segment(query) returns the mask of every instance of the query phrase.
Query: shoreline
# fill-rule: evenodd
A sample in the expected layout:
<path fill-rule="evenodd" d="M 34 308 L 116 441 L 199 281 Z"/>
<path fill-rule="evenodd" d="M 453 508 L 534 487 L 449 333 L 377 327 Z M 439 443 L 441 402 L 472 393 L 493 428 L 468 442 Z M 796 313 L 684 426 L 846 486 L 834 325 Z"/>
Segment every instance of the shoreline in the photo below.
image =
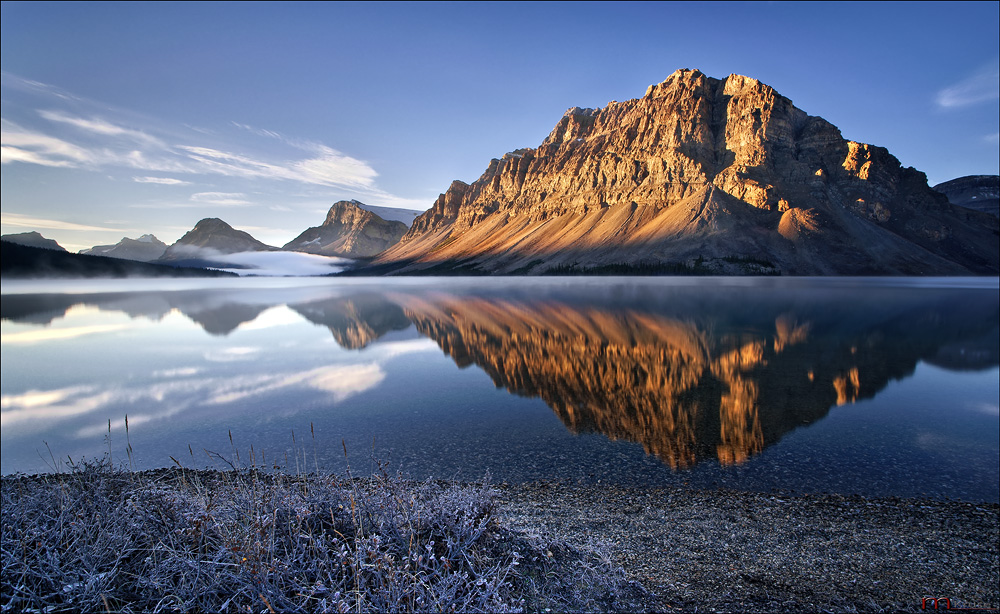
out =
<path fill-rule="evenodd" d="M 950 607 L 997 609 L 1000 604 L 1000 505 L 924 499 L 868 498 L 857 495 L 768 494 L 744 491 L 539 484 L 500 485 L 499 519 L 518 530 L 545 532 L 573 546 L 600 551 L 652 594 L 651 611 L 922 611 L 924 598 L 950 599 Z"/>
<path fill-rule="evenodd" d="M 627 609 L 649 611 L 921 611 L 924 598 L 948 599 L 951 608 L 997 608 L 1000 601 L 1000 504 L 835 495 L 817 495 L 675 488 L 654 488 L 533 482 L 491 484 L 493 525 L 499 534 L 546 548 L 568 560 L 589 561 L 593 569 L 610 570 L 645 590 L 628 591 Z M 284 489 L 335 488 L 374 493 L 387 482 L 369 478 L 236 472 L 171 468 L 137 472 L 105 472 L 102 479 L 116 481 L 130 503 L 143 488 L 183 494 L 196 484 L 198 496 L 229 501 L 223 491 L 234 487 L 244 495 L 277 486 Z M 21 540 L 11 523 L 11 506 L 33 488 L 76 488 L 95 478 L 78 473 L 3 476 L 5 550 L 9 540 Z M 443 492 L 468 493 L 484 487 L 480 484 L 442 480 L 431 482 L 391 481 L 392 487 L 416 493 L 427 484 Z M 590 603 L 589 610 L 606 611 L 610 606 Z M 10 576 L 2 584 L 12 586 Z"/>

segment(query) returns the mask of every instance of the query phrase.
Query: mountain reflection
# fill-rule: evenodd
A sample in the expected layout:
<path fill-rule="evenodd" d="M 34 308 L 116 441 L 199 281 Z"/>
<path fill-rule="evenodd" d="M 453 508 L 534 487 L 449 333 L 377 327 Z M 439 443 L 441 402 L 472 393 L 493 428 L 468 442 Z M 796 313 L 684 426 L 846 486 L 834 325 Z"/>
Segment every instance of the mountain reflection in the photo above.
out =
<path fill-rule="evenodd" d="M 3 295 L 0 311 L 2 318 L 22 323 L 48 325 L 76 306 L 96 307 L 102 311 L 123 313 L 131 317 L 159 321 L 175 309 L 213 336 L 228 336 L 241 325 L 252 322 L 271 307 L 286 305 L 311 323 L 328 328 L 339 345 L 347 349 L 361 349 L 391 331 L 403 330 L 411 326 L 401 308 L 375 293 L 370 292 L 341 296 L 271 292 L 203 291 L 81 294 L 21 294 Z"/>
<path fill-rule="evenodd" d="M 45 326 L 77 304 L 159 321 L 176 309 L 213 335 L 227 335 L 272 307 L 285 305 L 311 323 L 328 329 L 341 348 L 357 350 L 378 342 L 385 334 L 415 326 L 418 332 L 434 341 L 460 368 L 474 365 L 487 373 L 496 385 L 520 396 L 541 398 L 573 433 L 599 433 L 609 438 L 636 442 L 675 470 L 712 458 L 725 465 L 742 463 L 798 427 L 816 422 L 837 406 L 873 397 L 891 381 L 910 376 L 920 360 L 951 370 L 989 369 L 999 363 L 996 289 L 928 288 L 822 283 L 731 286 L 609 282 L 572 284 L 522 282 L 454 288 L 449 292 L 396 286 L 392 292 L 336 286 L 296 290 L 146 292 L 91 295 L 3 295 L 2 318 Z M 336 377 L 323 377 L 322 386 L 331 387 Z"/>
<path fill-rule="evenodd" d="M 821 419 L 833 407 L 872 397 L 890 381 L 911 375 L 920 359 L 937 355 L 941 347 L 991 335 L 998 321 L 995 300 L 986 304 L 948 300 L 913 301 L 913 296 L 873 296 L 830 302 L 804 301 L 799 297 L 742 297 L 731 294 L 713 297 L 663 297 L 677 299 L 622 310 L 552 301 L 503 300 L 441 295 L 403 298 L 406 314 L 421 333 L 431 338 L 461 367 L 473 364 L 487 372 L 496 385 L 519 395 L 542 398 L 573 433 L 596 432 L 613 439 L 632 440 L 673 468 L 688 467 L 708 457 L 724 464 L 738 464 L 775 442 L 792 429 Z"/>
<path fill-rule="evenodd" d="M 311 322 L 328 328 L 338 344 L 346 349 L 361 349 L 391 331 L 407 329 L 412 325 L 399 306 L 386 300 L 383 296 L 372 292 L 343 297 L 339 297 L 305 303 L 292 304 L 288 306 Z"/>

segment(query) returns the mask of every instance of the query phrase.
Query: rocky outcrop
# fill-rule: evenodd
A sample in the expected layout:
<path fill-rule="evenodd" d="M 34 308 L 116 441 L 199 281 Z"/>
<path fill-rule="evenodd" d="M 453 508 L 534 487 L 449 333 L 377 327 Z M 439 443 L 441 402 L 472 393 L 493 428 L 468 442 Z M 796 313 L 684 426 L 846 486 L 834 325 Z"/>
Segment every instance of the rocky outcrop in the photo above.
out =
<path fill-rule="evenodd" d="M 324 222 L 321 226 L 309 228 L 293 240 L 284 245 L 282 249 L 329 256 L 354 257 L 369 257 L 375 255 L 398 242 L 407 231 L 407 225 L 398 221 L 386 221 L 376 214 L 363 208 L 364 204 L 357 201 L 339 201 L 331 207 Z"/>
<path fill-rule="evenodd" d="M 727 273 L 842 274 L 947 274 L 996 273 L 1000 268 L 997 219 L 951 205 L 946 198 L 928 187 L 924 173 L 904 167 L 886 149 L 844 139 L 838 129 L 822 118 L 809 116 L 772 88 L 752 78 L 736 75 L 718 81 L 695 70 L 679 70 L 638 99 L 610 103 L 602 109 L 569 109 L 538 148 L 517 150 L 492 161 L 481 177 L 470 185 L 456 180 L 426 213 L 417 218 L 401 241 L 376 258 L 375 264 L 404 273 L 459 267 L 471 272 L 498 273 L 583 272 L 613 265 Z"/>
<path fill-rule="evenodd" d="M 218 218 L 207 218 L 198 222 L 192 230 L 188 232 L 166 250 L 160 260 L 167 261 L 197 259 L 208 259 L 219 254 L 228 254 L 255 251 L 279 251 L 276 247 L 269 246 L 255 239 L 248 233 L 234 229 L 230 225 Z"/>
<path fill-rule="evenodd" d="M 972 175 L 954 179 L 934 186 L 935 190 L 945 195 L 952 204 L 963 207 L 991 214 L 1000 217 L 1000 175 Z"/>
<path fill-rule="evenodd" d="M 20 245 L 31 247 L 35 247 L 63 252 L 67 251 L 54 240 L 46 238 L 36 231 L 29 232 L 10 234 L 0 236 L 0 240 Z"/>
<path fill-rule="evenodd" d="M 157 260 L 166 252 L 167 245 L 151 234 L 145 234 L 136 239 L 125 237 L 116 244 L 97 246 L 81 251 L 80 254 L 101 256 L 146 262 Z"/>

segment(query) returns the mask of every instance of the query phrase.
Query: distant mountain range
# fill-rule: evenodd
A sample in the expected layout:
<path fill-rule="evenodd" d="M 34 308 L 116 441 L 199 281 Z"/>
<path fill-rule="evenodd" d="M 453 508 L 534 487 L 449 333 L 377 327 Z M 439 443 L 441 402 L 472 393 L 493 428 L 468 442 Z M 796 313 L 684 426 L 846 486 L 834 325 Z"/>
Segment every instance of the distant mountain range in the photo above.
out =
<path fill-rule="evenodd" d="M 308 229 L 281 248 L 265 244 L 244 231 L 238 230 L 219 218 L 207 218 L 200 221 L 172 245 L 168 246 L 150 233 L 135 239 L 125 237 L 115 245 L 102 245 L 81 251 L 79 255 L 95 256 L 167 265 L 172 269 L 249 269 L 251 265 L 239 264 L 224 257 L 237 253 L 290 251 L 348 258 L 367 258 L 375 255 L 398 241 L 408 229 L 407 224 L 397 220 L 387 221 L 371 210 L 379 210 L 405 219 L 406 210 L 383 207 L 371 207 L 357 201 L 339 201 L 331 207 L 322 225 Z M 30 275 L 30 271 L 37 269 L 40 275 L 50 276 L 60 263 L 67 267 L 64 276 L 93 276 L 84 272 L 93 260 L 55 259 L 43 252 L 26 252 L 20 255 L 16 267 L 3 267 L 4 276 Z M 65 252 L 58 243 L 34 231 L 2 236 L 5 242 Z M 116 268 L 109 269 L 104 265 L 95 267 L 93 275 L 120 276 Z M 34 269 L 23 259 L 34 253 L 42 259 Z"/>
<path fill-rule="evenodd" d="M 197 277 L 234 276 L 227 272 L 187 267 L 176 267 L 163 264 L 147 263 L 118 258 L 70 253 L 63 249 L 42 248 L 10 242 L 4 237 L 0 244 L 0 274 L 5 278 L 113 278 L 140 277 Z"/>
<path fill-rule="evenodd" d="M 0 237 L 3 241 L 19 245 L 65 252 L 66 250 L 54 240 L 45 238 L 39 233 L 35 231 L 3 235 Z"/>
<path fill-rule="evenodd" d="M 455 180 L 424 214 L 342 200 L 332 205 L 322 225 L 307 229 L 279 250 L 216 218 L 204 219 L 169 248 L 150 235 L 85 251 L 109 256 L 190 266 L 234 268 L 218 258 L 234 253 L 288 251 L 358 259 L 352 274 L 635 274 L 814 275 L 996 275 L 1000 270 L 1000 229 L 997 176 L 962 177 L 930 188 L 923 172 L 903 167 L 886 149 L 845 139 L 827 120 L 806 114 L 770 87 L 744 75 L 718 80 L 687 68 L 650 87 L 641 99 L 613 102 L 600 109 L 570 108 L 539 147 L 520 149 L 493 160 L 480 178 L 470 184 Z M 37 233 L 3 236 L 31 245 L 62 249 Z"/>
<path fill-rule="evenodd" d="M 162 257 L 168 246 L 151 234 L 145 234 L 136 239 L 125 237 L 115 245 L 109 245 L 97 246 L 80 252 L 80 254 L 101 256 L 146 262 L 154 261 Z"/>

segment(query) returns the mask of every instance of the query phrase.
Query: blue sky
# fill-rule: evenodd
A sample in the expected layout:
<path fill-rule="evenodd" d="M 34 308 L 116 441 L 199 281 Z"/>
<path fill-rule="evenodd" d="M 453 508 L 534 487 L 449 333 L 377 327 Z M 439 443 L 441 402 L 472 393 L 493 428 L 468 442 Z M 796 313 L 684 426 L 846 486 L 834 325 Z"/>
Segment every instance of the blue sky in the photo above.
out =
<path fill-rule="evenodd" d="M 736 73 L 759 78 L 807 112 L 830 120 L 850 139 L 886 147 L 905 164 L 926 172 L 932 184 L 967 174 L 998 174 L 1000 3 L 427 3 L 405 4 L 349 3 L 2 3 L 2 234 L 37 230 L 73 251 L 151 232 L 170 244 L 203 217 L 218 217 L 268 243 L 280 245 L 320 222 L 333 201 L 355 198 L 369 204 L 424 209 L 455 179 L 475 181 L 493 157 L 541 142 L 567 108 L 635 98 L 679 68 L 696 68 L 717 79 Z"/>

